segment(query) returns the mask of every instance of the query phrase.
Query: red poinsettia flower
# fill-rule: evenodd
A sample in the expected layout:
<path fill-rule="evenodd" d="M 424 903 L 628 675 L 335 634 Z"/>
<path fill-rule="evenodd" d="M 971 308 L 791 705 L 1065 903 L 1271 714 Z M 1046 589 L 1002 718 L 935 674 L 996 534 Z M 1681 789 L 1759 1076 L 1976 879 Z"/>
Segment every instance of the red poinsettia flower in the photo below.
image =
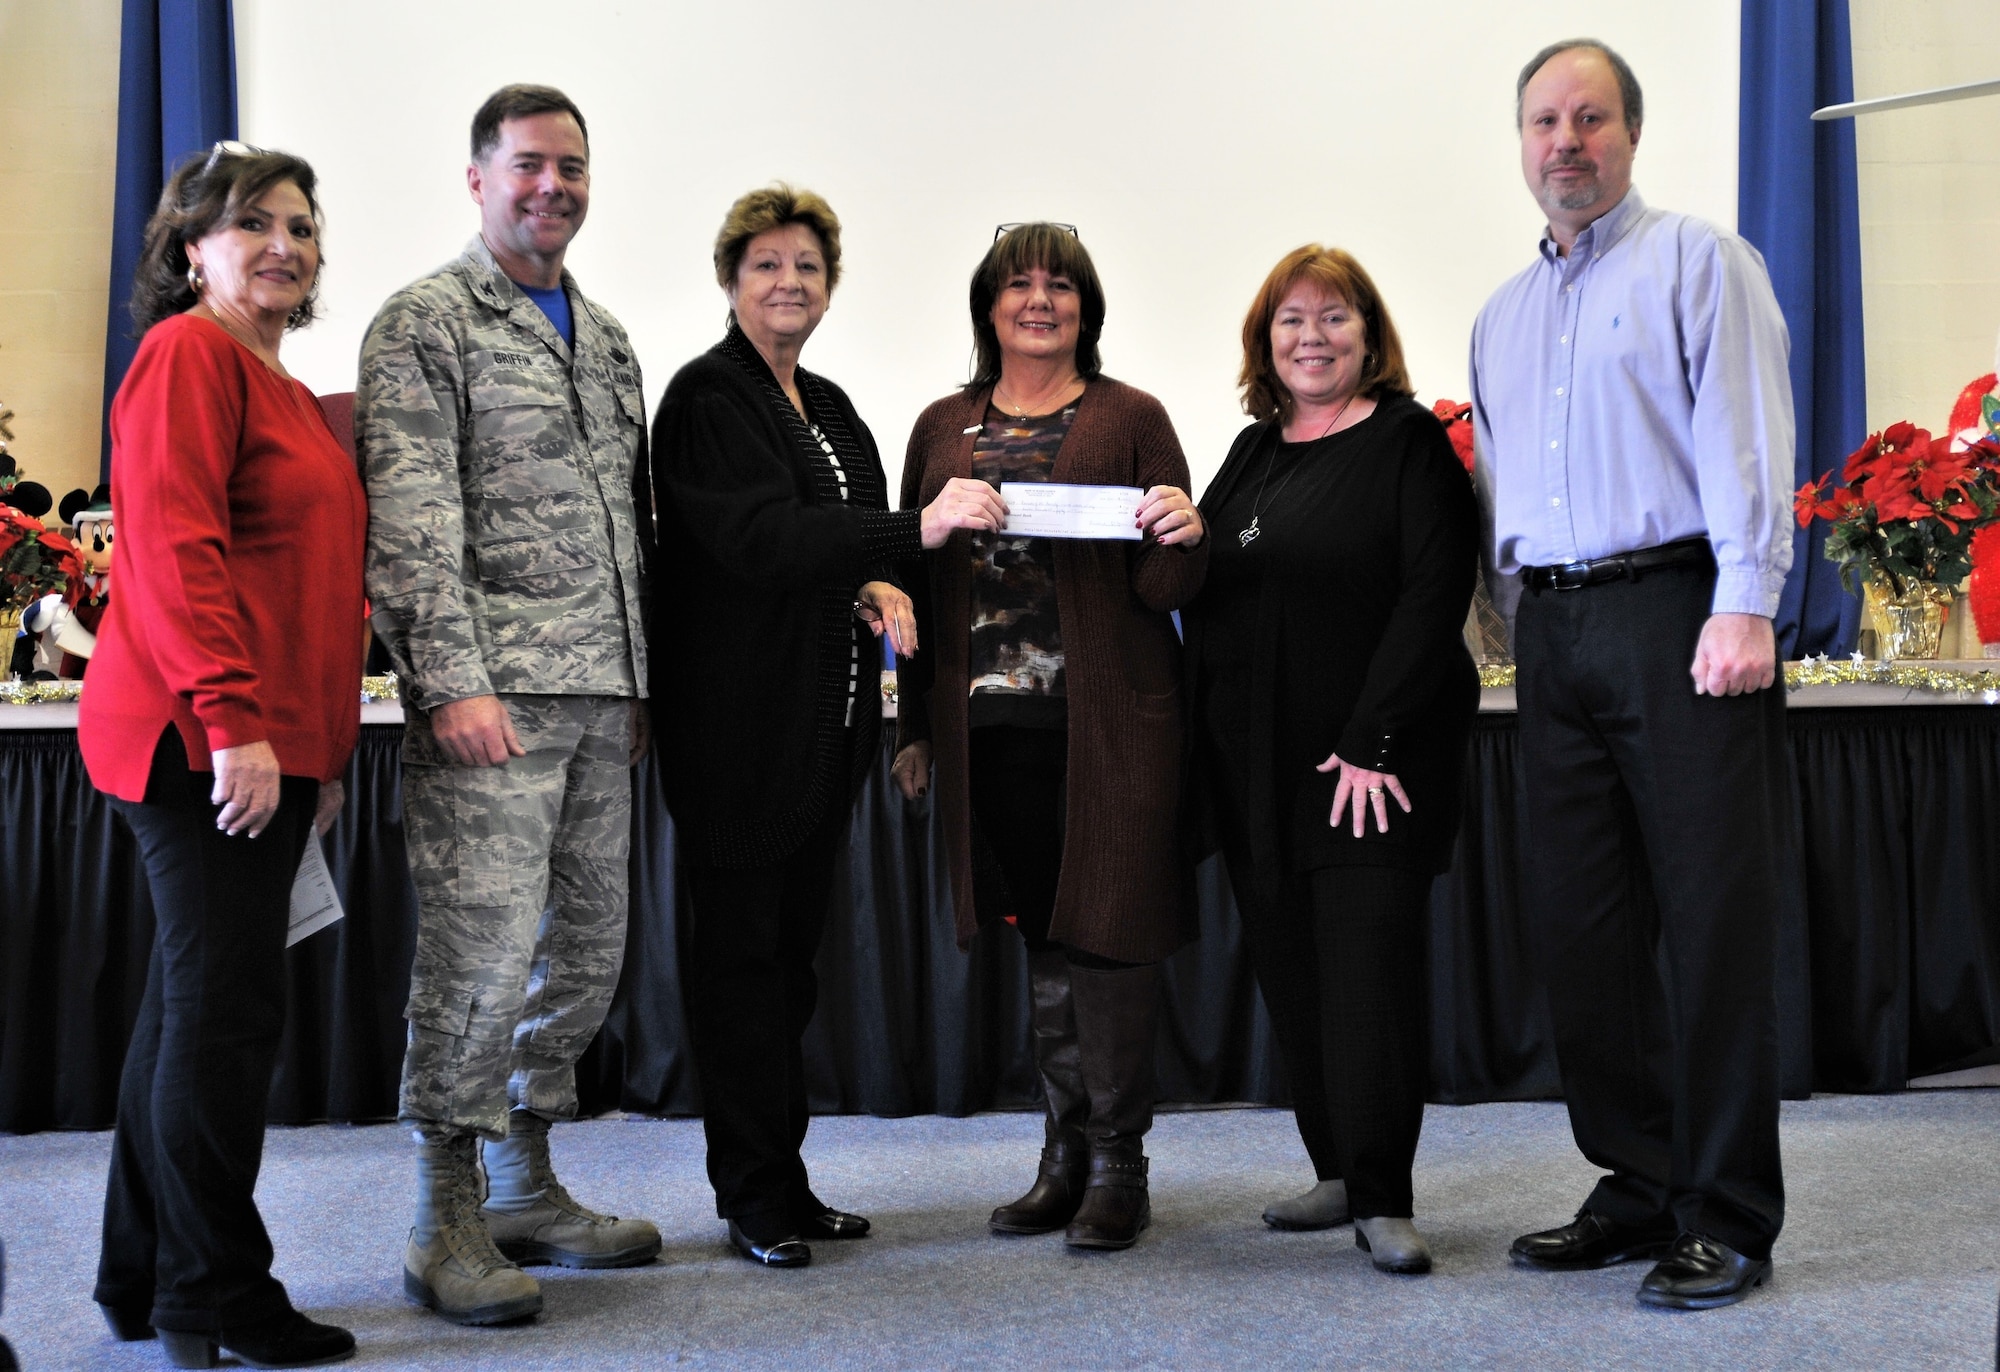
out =
<path fill-rule="evenodd" d="M 1825 478 L 1821 478 L 1802 484 L 1794 494 L 1794 514 L 1797 525 L 1802 529 L 1808 526 L 1819 510 L 1819 494 Z"/>
<path fill-rule="evenodd" d="M 1473 472 L 1475 461 L 1475 442 L 1471 419 L 1472 409 L 1469 403 L 1442 399 L 1433 404 L 1433 413 L 1446 428 L 1447 435 L 1460 462 L 1468 473 Z"/>
<path fill-rule="evenodd" d="M 1953 452 L 1950 436 L 1946 434 L 1914 450 L 1910 470 L 1917 490 L 1924 500 L 1934 505 L 1943 499 L 1947 490 L 1961 484 L 1973 467 L 1968 450 Z"/>
<path fill-rule="evenodd" d="M 1872 474 L 1882 459 L 1882 434 L 1873 434 L 1848 457 L 1841 473 L 1842 482 L 1850 486 Z"/>

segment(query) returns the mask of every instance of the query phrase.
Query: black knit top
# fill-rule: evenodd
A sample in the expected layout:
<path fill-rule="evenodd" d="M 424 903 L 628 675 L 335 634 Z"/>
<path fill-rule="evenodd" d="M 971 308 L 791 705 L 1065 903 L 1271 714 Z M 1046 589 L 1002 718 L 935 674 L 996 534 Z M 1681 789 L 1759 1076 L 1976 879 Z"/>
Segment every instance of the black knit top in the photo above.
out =
<path fill-rule="evenodd" d="M 1479 692 L 1477 673 L 1461 637 L 1477 565 L 1478 516 L 1471 484 L 1437 419 L 1410 399 L 1386 397 L 1362 423 L 1309 444 L 1282 444 L 1269 422 L 1245 428 L 1199 504 L 1213 543 L 1207 582 L 1182 613 L 1197 746 L 1193 751 L 1198 797 L 1219 784 L 1235 788 L 1259 867 L 1271 878 L 1331 865 L 1383 865 L 1434 873 L 1448 866 L 1460 818 L 1462 773 Z M 1416 808 L 1407 816 L 1392 802 L 1386 835 L 1369 819 L 1363 838 L 1328 826 L 1335 778 L 1314 769 L 1334 752 L 1355 765 L 1397 775 Z M 1254 516 L 1259 532 L 1244 538 Z"/>
<path fill-rule="evenodd" d="M 790 856 L 835 807 L 843 814 L 875 756 L 880 729 L 871 673 L 863 673 L 864 698 L 851 734 L 845 725 L 855 648 L 865 664 L 879 660 L 879 647 L 851 611 L 856 590 L 867 580 L 895 580 L 894 561 L 921 554 L 918 513 L 887 511 L 886 482 L 874 440 L 841 388 L 801 368 L 795 374 L 810 420 L 800 416 L 755 348 L 734 328 L 722 342 L 684 366 L 670 383 L 654 421 L 651 460 L 661 541 L 650 626 L 657 666 L 653 690 L 657 754 L 668 804 L 690 857 L 706 865 L 737 868 L 777 865 Z M 815 424 L 835 449 L 839 465 L 829 461 L 811 431 Z"/>

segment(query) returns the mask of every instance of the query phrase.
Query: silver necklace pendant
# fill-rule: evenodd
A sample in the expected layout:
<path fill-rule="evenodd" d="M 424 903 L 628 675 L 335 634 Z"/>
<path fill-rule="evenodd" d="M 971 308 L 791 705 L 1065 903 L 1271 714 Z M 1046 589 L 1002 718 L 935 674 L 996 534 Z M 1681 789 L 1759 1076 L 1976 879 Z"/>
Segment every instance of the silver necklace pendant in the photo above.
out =
<path fill-rule="evenodd" d="M 1254 516 L 1248 527 L 1239 532 L 1238 537 L 1240 545 L 1247 548 L 1248 544 L 1260 536 L 1261 531 L 1259 527 L 1258 517 Z"/>

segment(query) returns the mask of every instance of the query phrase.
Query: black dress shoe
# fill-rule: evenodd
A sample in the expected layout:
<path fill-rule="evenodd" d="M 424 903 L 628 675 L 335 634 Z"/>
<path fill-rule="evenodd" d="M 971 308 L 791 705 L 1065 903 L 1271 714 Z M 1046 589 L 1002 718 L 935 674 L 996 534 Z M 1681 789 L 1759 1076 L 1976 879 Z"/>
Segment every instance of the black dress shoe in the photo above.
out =
<path fill-rule="evenodd" d="M 871 1222 L 865 1217 L 821 1205 L 817 1208 L 797 1213 L 799 1236 L 804 1239 L 835 1240 L 860 1239 L 871 1231 Z"/>
<path fill-rule="evenodd" d="M 254 1324 L 218 1331 L 157 1331 L 169 1364 L 181 1368 L 212 1368 L 218 1364 L 218 1349 L 228 1351 L 249 1367 L 284 1368 L 316 1366 L 350 1359 L 356 1347 L 352 1334 L 344 1328 L 317 1323 L 299 1312 L 289 1311 L 281 1316 Z"/>
<path fill-rule="evenodd" d="M 811 1250 L 796 1233 L 777 1237 L 766 1241 L 754 1238 L 742 1228 L 736 1220 L 727 1220 L 728 1235 L 731 1243 L 744 1257 L 768 1267 L 801 1267 L 811 1263 Z"/>
<path fill-rule="evenodd" d="M 157 1335 L 150 1321 L 150 1308 L 124 1308 L 100 1303 L 100 1310 L 113 1337 L 122 1342 L 151 1340 Z"/>
<path fill-rule="evenodd" d="M 1771 1261 L 1749 1258 L 1710 1236 L 1690 1232 L 1680 1235 L 1665 1258 L 1658 1263 L 1643 1281 L 1638 1293 L 1639 1302 L 1658 1307 L 1695 1310 L 1712 1308 L 1739 1302 L 1771 1275 Z"/>
<path fill-rule="evenodd" d="M 1647 1225 L 1626 1225 L 1598 1215 L 1586 1209 L 1579 1210 L 1571 1224 L 1521 1236 L 1511 1246 L 1510 1255 L 1515 1264 L 1547 1270 L 1592 1270 L 1640 1259 L 1658 1260 L 1666 1255 L 1676 1238 L 1677 1226 L 1670 1218 Z"/>

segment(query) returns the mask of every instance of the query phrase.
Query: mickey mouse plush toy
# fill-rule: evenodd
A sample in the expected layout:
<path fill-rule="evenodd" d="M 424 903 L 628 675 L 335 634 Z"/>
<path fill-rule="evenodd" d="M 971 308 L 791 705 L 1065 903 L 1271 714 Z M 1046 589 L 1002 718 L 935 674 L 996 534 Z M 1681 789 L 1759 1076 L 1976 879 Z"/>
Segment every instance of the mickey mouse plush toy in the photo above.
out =
<path fill-rule="evenodd" d="M 83 585 L 71 611 L 71 623 L 83 633 L 66 635 L 60 675 L 64 679 L 82 679 L 87 661 L 94 649 L 96 631 L 108 607 L 115 535 L 109 485 L 99 485 L 95 491 L 74 490 L 64 497 L 59 509 L 63 522 L 74 527 L 75 541 L 86 569 Z"/>

